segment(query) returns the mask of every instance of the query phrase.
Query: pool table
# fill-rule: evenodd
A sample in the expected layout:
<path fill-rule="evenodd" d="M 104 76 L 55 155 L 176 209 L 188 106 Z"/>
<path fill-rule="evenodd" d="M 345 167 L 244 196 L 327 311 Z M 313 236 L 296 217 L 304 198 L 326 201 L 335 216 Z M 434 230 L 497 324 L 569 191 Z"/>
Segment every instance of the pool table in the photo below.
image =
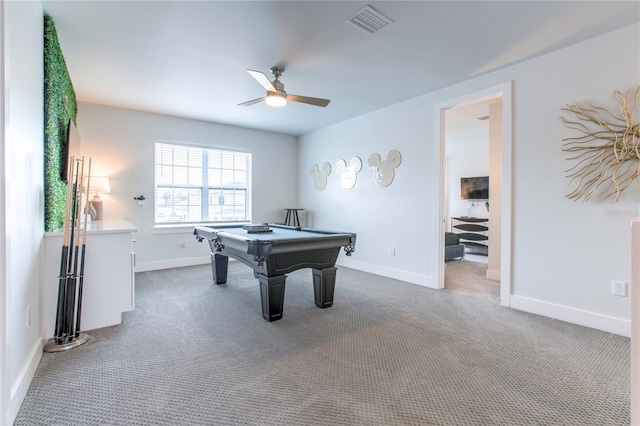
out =
<path fill-rule="evenodd" d="M 335 263 L 342 246 L 349 257 L 355 249 L 356 234 L 287 226 L 268 223 L 269 232 L 254 232 L 244 229 L 243 225 L 228 225 L 211 227 L 205 226 L 196 226 L 193 233 L 198 241 L 206 240 L 210 243 L 213 278 L 214 283 L 219 285 L 227 282 L 228 257 L 232 257 L 252 268 L 259 281 L 263 318 L 268 321 L 274 321 L 282 319 L 286 273 L 305 268 L 312 268 L 315 303 L 319 308 L 327 308 L 333 305 L 336 272 Z"/>

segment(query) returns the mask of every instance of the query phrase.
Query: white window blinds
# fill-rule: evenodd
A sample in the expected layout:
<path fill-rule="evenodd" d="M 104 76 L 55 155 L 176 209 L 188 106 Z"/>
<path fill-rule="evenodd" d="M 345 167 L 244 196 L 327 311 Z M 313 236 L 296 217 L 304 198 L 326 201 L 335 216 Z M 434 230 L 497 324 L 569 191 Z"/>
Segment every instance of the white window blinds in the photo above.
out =
<path fill-rule="evenodd" d="M 155 192 L 155 222 L 159 224 L 174 223 L 236 222 L 251 221 L 251 153 L 203 148 L 157 142 L 155 152 L 156 187 Z"/>

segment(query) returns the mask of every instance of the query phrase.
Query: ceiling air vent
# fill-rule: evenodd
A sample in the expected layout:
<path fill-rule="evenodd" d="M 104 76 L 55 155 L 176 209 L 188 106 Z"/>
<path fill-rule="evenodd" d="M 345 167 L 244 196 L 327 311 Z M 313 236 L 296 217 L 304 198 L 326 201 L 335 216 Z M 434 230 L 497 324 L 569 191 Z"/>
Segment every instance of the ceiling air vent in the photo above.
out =
<path fill-rule="evenodd" d="M 359 29 L 371 35 L 395 22 L 369 5 L 368 5 L 347 19 L 347 22 Z"/>

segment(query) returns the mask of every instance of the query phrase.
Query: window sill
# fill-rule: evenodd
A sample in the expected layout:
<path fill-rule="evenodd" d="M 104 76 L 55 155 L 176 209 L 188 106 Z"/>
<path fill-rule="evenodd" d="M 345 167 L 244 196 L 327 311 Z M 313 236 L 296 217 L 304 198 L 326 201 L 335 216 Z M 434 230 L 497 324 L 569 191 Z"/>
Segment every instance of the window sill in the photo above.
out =
<path fill-rule="evenodd" d="M 248 221 L 241 222 L 218 223 L 186 224 L 181 224 L 159 225 L 154 225 L 151 231 L 151 234 L 178 234 L 187 233 L 192 234 L 195 227 L 198 226 L 212 226 L 210 227 L 233 225 L 251 223 Z"/>
<path fill-rule="evenodd" d="M 169 234 L 188 233 L 192 233 L 195 225 L 185 225 L 181 224 L 179 225 L 156 225 L 151 229 L 151 234 Z"/>

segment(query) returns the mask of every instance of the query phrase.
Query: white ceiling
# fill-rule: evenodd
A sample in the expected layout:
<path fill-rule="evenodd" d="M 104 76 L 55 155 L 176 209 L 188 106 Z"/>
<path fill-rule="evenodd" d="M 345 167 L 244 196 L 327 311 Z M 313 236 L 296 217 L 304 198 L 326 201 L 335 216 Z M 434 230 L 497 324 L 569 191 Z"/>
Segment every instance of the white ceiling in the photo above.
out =
<path fill-rule="evenodd" d="M 640 2 L 634 1 L 206 1 L 64 1 L 42 0 L 45 13 L 53 17 L 64 56 L 79 101 L 154 112 L 295 135 L 307 133 L 459 82 L 490 71 L 553 51 L 640 21 Z M 237 106 L 241 102 L 264 96 L 265 90 L 246 72 L 247 68 L 262 71 L 270 77 L 269 69 L 276 64 L 286 67 L 282 80 L 288 93 L 332 99 L 326 108 L 291 102 L 283 108 L 273 108 L 261 103 L 249 107 Z M 348 18 L 368 3 L 395 22 L 372 36 L 345 22 Z"/>

